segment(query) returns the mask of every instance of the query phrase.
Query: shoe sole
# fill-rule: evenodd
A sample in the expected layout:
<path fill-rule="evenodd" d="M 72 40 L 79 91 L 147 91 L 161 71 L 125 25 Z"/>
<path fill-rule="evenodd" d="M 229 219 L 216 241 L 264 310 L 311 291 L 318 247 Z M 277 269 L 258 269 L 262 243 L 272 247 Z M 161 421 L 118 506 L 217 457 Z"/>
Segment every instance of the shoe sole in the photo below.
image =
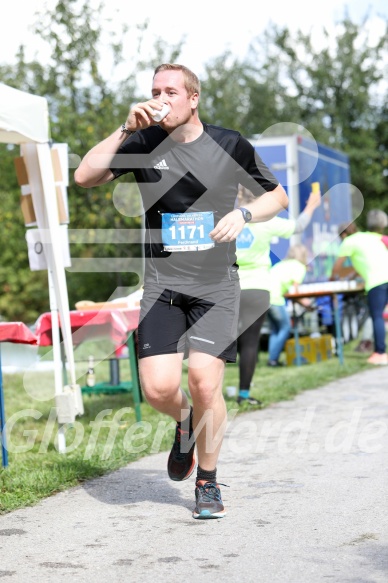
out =
<path fill-rule="evenodd" d="M 207 510 L 203 510 L 199 514 L 195 511 L 193 511 L 192 515 L 194 519 L 213 519 L 222 518 L 225 516 L 226 512 L 225 510 L 217 513 L 211 513 Z"/>
<path fill-rule="evenodd" d="M 188 473 L 182 478 L 172 477 L 169 473 L 169 477 L 172 481 L 176 481 L 178 482 L 186 480 L 193 474 L 196 464 L 196 460 L 194 455 L 193 458 L 192 465 Z"/>

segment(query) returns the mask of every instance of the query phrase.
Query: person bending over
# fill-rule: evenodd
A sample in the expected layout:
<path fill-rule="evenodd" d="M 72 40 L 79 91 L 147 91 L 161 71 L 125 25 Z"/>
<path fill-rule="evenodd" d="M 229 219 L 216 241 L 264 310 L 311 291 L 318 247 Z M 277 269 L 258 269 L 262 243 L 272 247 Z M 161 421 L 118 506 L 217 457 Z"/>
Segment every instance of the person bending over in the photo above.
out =
<path fill-rule="evenodd" d="M 382 233 L 388 225 L 388 217 L 384 211 L 377 209 L 368 211 L 366 220 L 367 232 L 357 232 L 344 238 L 338 250 L 337 257 L 332 269 L 331 280 L 343 276 L 345 262 L 350 259 L 353 269 L 364 279 L 368 306 L 373 328 L 374 352 L 367 360 L 370 365 L 388 365 L 388 356 L 386 352 L 386 337 L 384 317 L 383 313 L 388 301 L 388 251 L 382 239 Z"/>

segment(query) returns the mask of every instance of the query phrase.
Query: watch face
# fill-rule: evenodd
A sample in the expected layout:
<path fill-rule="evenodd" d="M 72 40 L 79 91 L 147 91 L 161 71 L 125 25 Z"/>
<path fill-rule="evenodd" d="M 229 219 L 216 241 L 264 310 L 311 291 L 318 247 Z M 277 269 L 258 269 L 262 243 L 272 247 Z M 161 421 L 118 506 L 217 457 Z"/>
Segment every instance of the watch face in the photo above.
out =
<path fill-rule="evenodd" d="M 241 211 L 245 222 L 247 222 L 251 221 L 252 217 L 252 216 L 251 212 L 247 209 L 243 207 L 239 207 L 240 212 Z"/>
<path fill-rule="evenodd" d="M 246 210 L 245 213 L 245 220 L 246 222 L 251 221 L 252 217 L 252 215 L 250 211 Z"/>

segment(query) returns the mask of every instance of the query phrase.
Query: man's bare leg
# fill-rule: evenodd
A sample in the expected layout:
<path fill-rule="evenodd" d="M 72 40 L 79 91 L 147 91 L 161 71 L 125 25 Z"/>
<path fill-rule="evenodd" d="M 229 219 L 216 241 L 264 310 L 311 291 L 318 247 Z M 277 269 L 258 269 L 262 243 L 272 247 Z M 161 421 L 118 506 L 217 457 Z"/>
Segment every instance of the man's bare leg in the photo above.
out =
<path fill-rule="evenodd" d="M 221 495 L 220 486 L 217 482 L 217 464 L 226 426 L 227 416 L 226 407 L 222 392 L 225 364 L 224 360 L 195 351 L 191 351 L 189 357 L 189 388 L 193 402 L 194 412 L 193 424 L 197 443 L 198 462 L 195 493 L 196 503 L 193 512 L 193 518 L 198 519 L 221 518 L 226 514 Z"/>
<path fill-rule="evenodd" d="M 172 417 L 177 423 L 175 429 L 175 437 L 167 464 L 167 469 L 170 480 L 181 481 L 189 478 L 195 469 L 195 441 L 192 426 L 192 417 L 190 413 L 190 405 L 186 393 L 180 388 L 182 368 L 183 354 L 174 354 L 149 357 L 141 359 L 139 368 L 142 387 L 147 400 L 155 409 Z"/>
<path fill-rule="evenodd" d="M 199 466 L 204 470 L 215 470 L 226 426 L 227 414 L 222 388 L 225 368 L 225 361 L 219 358 L 196 351 L 191 349 L 189 357 L 189 388 L 193 403 L 193 422 L 196 439 Z M 196 430 L 198 425 L 198 433 Z"/>
<path fill-rule="evenodd" d="M 186 393 L 181 388 L 181 382 L 183 354 L 178 353 L 176 354 L 159 355 L 146 357 L 139 360 L 139 373 L 142 390 L 148 403 L 157 410 L 170 416 L 177 421 L 181 421 L 187 417 L 190 406 Z"/>

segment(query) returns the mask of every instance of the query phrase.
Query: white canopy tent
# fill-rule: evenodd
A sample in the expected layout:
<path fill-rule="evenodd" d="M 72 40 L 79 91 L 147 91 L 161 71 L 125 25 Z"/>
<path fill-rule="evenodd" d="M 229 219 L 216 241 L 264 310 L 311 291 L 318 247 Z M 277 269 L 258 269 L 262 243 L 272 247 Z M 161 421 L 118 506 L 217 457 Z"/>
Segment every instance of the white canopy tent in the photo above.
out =
<path fill-rule="evenodd" d="M 47 100 L 42 97 L 29 94 L 15 89 L 0 83 L 0 142 L 11 144 L 23 144 L 29 142 L 44 143 L 48 143 L 50 139 L 49 134 L 49 120 Z"/>
<path fill-rule="evenodd" d="M 0 83 L 0 143 L 19 144 L 30 182 L 34 184 L 31 192 L 37 227 L 42 233 L 42 241 L 47 264 L 50 296 L 50 308 L 52 316 L 52 325 L 55 380 L 55 392 L 59 424 L 71 420 L 72 416 L 83 413 L 82 399 L 80 389 L 76 382 L 75 368 L 70 319 L 70 314 L 60 229 L 54 174 L 51 155 L 48 104 L 45 98 L 20 91 Z M 64 387 L 62 377 L 62 364 L 58 316 L 60 320 L 64 346 L 70 380 L 70 384 Z M 63 431 L 61 438 L 59 434 L 59 450 L 63 451 L 65 447 Z"/>

